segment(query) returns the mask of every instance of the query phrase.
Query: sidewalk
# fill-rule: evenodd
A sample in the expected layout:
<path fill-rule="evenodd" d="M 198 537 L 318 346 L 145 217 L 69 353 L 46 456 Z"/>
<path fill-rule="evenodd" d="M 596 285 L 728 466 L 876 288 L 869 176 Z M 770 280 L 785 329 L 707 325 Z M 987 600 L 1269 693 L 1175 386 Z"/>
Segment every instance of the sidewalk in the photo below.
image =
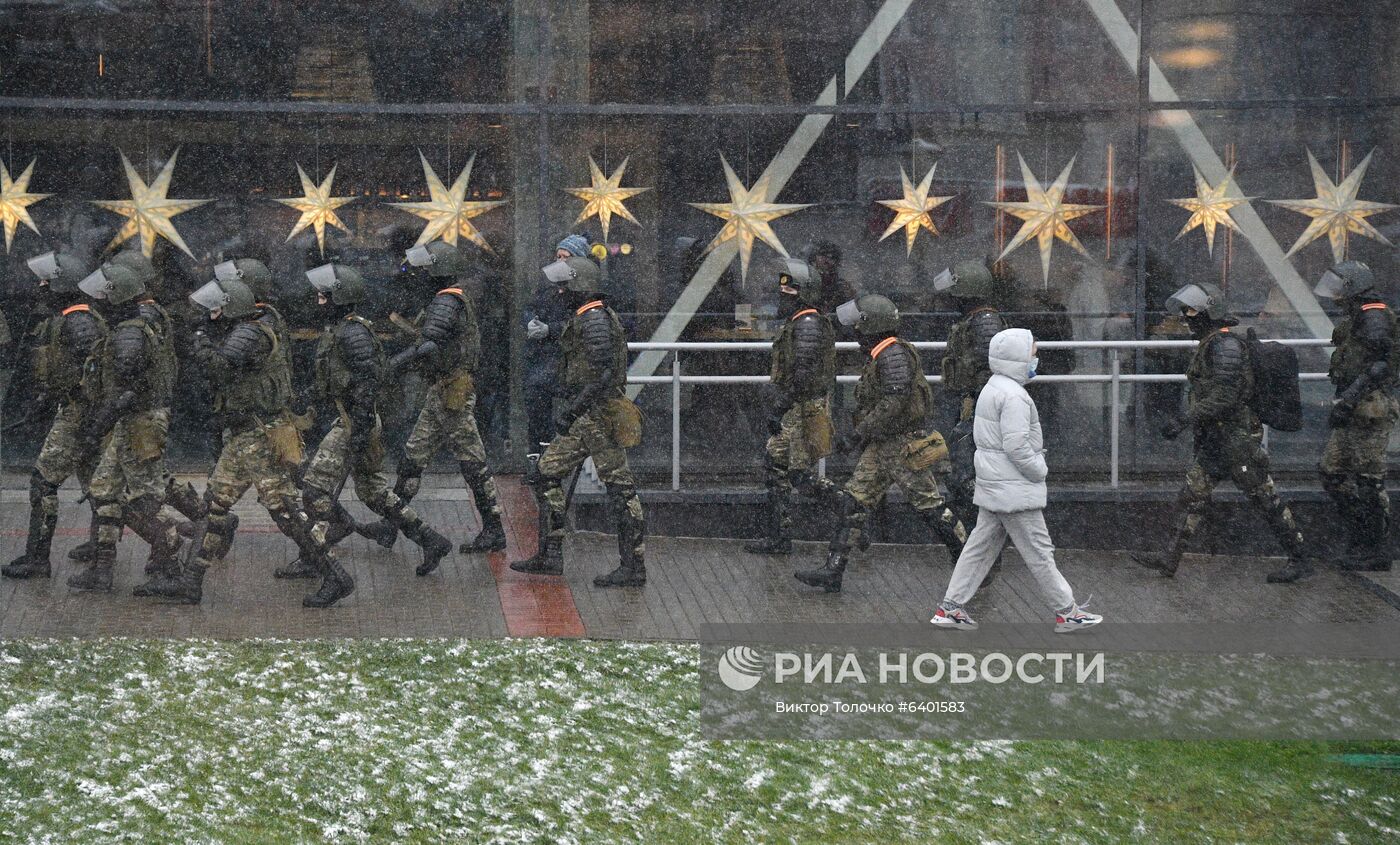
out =
<path fill-rule="evenodd" d="M 506 561 L 535 552 L 535 513 L 529 492 L 514 477 L 500 480 L 510 546 L 504 555 L 450 555 L 436 574 L 416 578 L 417 549 L 401 538 L 392 552 L 354 536 L 337 548 L 359 583 L 355 594 L 330 611 L 303 610 L 299 600 L 315 583 L 273 580 L 270 572 L 295 554 L 251 496 L 239 503 L 240 528 L 231 554 L 206 580 L 204 604 L 194 608 L 131 598 L 129 589 L 141 580 L 146 547 L 128 534 L 119 550 L 116 592 L 108 595 L 70 594 L 63 582 L 76 568 L 65 552 L 86 537 L 88 509 L 76 503 L 76 492 L 65 488 L 54 552 L 55 578 L 45 581 L 0 581 L 0 638 L 98 636 L 239 638 L 583 636 L 601 638 L 690 640 L 700 624 L 719 622 L 924 622 L 947 582 L 951 567 L 941 546 L 878 545 L 854 558 L 841 594 L 821 594 L 794 581 L 792 570 L 819 564 L 826 554 L 822 543 L 800 543 L 790 559 L 745 554 L 739 540 L 656 537 L 647 540 L 649 581 L 645 590 L 598 590 L 590 579 L 617 564 L 616 540 L 607 534 L 575 533 L 568 538 L 564 578 L 539 578 L 512 573 Z M 1297 586 L 1266 585 L 1263 575 L 1283 562 L 1276 558 L 1187 556 L 1177 577 L 1168 581 L 1140 568 L 1119 552 L 1063 550 L 1058 560 L 1082 599 L 1093 594 L 1093 607 L 1115 621 L 1285 620 L 1366 622 L 1400 620 L 1400 580 L 1395 572 L 1362 577 L 1328 570 Z M 973 601 L 978 621 L 1049 621 L 1050 613 L 1014 552 L 1007 551 L 1001 578 Z M 413 506 L 457 544 L 476 533 L 478 523 L 465 490 L 426 489 Z M 12 491 L 5 491 L 0 519 L 0 559 L 7 561 L 22 551 L 28 505 Z M 369 516 L 358 502 L 349 503 L 358 516 Z"/>

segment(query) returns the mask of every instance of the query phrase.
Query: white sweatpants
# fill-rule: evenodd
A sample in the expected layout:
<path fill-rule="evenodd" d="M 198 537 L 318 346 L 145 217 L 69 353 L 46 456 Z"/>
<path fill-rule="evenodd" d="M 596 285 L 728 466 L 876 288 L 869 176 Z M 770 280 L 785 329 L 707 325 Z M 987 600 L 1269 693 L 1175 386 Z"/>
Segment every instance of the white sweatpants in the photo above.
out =
<path fill-rule="evenodd" d="M 999 514 L 981 507 L 976 524 L 954 568 L 945 598 L 960 605 L 969 602 L 1009 538 L 1029 568 L 1051 608 L 1057 611 L 1069 607 L 1074 601 L 1072 589 L 1057 568 L 1054 557 L 1054 547 L 1040 509 Z"/>

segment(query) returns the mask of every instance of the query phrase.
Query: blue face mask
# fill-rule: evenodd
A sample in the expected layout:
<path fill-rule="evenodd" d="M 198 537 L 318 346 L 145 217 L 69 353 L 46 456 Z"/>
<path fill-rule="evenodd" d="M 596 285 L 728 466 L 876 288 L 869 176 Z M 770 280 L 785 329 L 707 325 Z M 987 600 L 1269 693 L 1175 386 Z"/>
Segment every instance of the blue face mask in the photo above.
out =
<path fill-rule="evenodd" d="M 1039 361 L 1038 357 L 1032 357 L 1029 363 L 1028 372 L 1028 379 L 1032 379 L 1036 377 L 1036 373 Z"/>

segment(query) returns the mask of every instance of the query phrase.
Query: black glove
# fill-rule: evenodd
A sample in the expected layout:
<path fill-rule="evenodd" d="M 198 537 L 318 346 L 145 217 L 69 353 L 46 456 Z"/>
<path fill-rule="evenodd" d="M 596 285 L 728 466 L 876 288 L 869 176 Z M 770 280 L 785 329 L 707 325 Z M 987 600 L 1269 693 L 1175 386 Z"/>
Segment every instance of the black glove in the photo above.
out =
<path fill-rule="evenodd" d="M 1350 422 L 1355 411 L 1355 405 L 1349 402 L 1343 401 L 1338 401 L 1333 404 L 1330 412 L 1328 420 L 1329 427 L 1334 428 L 1344 427 Z"/>
<path fill-rule="evenodd" d="M 767 418 L 767 428 L 771 436 L 781 434 L 782 428 L 782 419 L 783 415 L 775 412 Z"/>
<path fill-rule="evenodd" d="M 1184 417 L 1175 417 L 1170 419 L 1162 425 L 1160 432 L 1163 438 L 1167 440 L 1174 440 L 1186 429 L 1189 423 Z"/>
<path fill-rule="evenodd" d="M 580 415 L 579 411 L 571 404 L 562 407 L 556 411 L 554 419 L 555 427 L 557 432 L 562 433 L 567 432 Z"/>
<path fill-rule="evenodd" d="M 840 437 L 835 445 L 835 450 L 838 454 L 842 454 L 853 451 L 858 451 L 863 445 L 863 438 L 855 432 L 850 432 Z"/>

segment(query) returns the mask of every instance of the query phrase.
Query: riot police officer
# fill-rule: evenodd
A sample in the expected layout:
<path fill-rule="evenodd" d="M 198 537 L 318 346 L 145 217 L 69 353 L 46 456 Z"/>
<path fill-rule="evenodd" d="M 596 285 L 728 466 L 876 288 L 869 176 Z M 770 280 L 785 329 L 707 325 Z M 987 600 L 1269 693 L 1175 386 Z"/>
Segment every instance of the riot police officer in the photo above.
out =
<path fill-rule="evenodd" d="M 1254 379 L 1250 355 L 1245 340 L 1231 330 L 1239 321 L 1227 312 L 1221 290 L 1209 283 L 1185 284 L 1166 301 L 1166 311 L 1183 317 L 1198 345 L 1188 365 L 1188 414 L 1167 420 L 1160 433 L 1170 441 L 1189 427 L 1194 432 L 1194 458 L 1181 493 L 1173 538 L 1167 554 L 1132 554 L 1134 561 L 1172 578 L 1188 543 L 1208 515 L 1213 487 L 1228 476 L 1264 517 L 1290 559 L 1288 566 L 1267 576 L 1271 583 L 1293 581 L 1313 574 L 1302 535 L 1288 506 L 1280 500 L 1269 472 L 1268 456 L 1262 446 L 1262 427 L 1250 403 Z"/>
<path fill-rule="evenodd" d="M 971 426 L 977 397 L 991 376 L 988 349 L 991 339 L 1010 325 L 993 304 L 994 280 L 992 272 L 983 260 L 969 260 L 958 263 L 941 276 L 944 291 L 955 299 L 962 315 L 950 330 L 941 367 L 943 389 L 952 393 L 959 401 L 958 422 L 950 444 L 951 476 L 949 480 L 949 501 L 965 522 L 974 522 L 977 509 L 972 503 L 975 480 Z"/>
<path fill-rule="evenodd" d="M 857 450 L 860 454 L 850 480 L 838 497 L 838 523 L 824 567 L 795 572 L 796 579 L 829 592 L 840 592 L 853 530 L 859 530 L 892 483 L 899 486 L 936 537 L 946 546 L 953 561 L 958 559 L 967 536 L 962 524 L 944 502 L 931 467 L 947 453 L 937 432 L 923 431 L 932 403 L 932 392 L 925 377 L 919 355 L 912 345 L 898 337 L 899 312 L 892 302 L 883 296 L 867 294 L 837 308 L 837 320 L 856 331 L 861 349 L 869 356 L 855 391 L 854 430 L 841 437 L 836 449 L 841 452 Z"/>
<path fill-rule="evenodd" d="M 532 482 L 540 510 L 539 549 L 534 557 L 509 564 L 513 570 L 529 574 L 560 575 L 564 569 L 562 552 L 566 503 L 562 481 L 590 455 L 601 480 L 606 486 L 609 506 L 617 531 L 620 559 L 618 568 L 594 578 L 595 587 L 644 586 L 646 579 L 644 560 L 644 516 L 625 450 L 640 438 L 640 415 L 624 393 L 627 365 L 626 335 L 617 317 L 602 298 L 599 267 L 587 258 L 572 257 L 551 263 L 542 270 L 549 281 L 557 285 L 574 310 L 561 335 L 564 405 L 556 420 L 558 432 L 532 470 Z"/>
<path fill-rule="evenodd" d="M 384 353 L 370 321 L 356 313 L 356 307 L 368 297 L 363 276 L 353 268 L 338 264 L 326 264 L 306 272 L 328 321 L 316 348 L 316 393 L 335 405 L 339 415 L 321 442 L 303 477 L 305 509 L 315 522 L 316 538 L 332 546 L 331 538 L 343 538 L 353 531 L 355 525 L 346 523 L 334 497 L 349 474 L 361 501 L 423 549 L 423 560 L 415 572 L 422 577 L 432 572 L 452 549 L 451 542 L 430 527 L 390 489 L 383 470 L 384 454 L 376 397 L 385 369 Z M 339 591 L 341 596 L 348 594 L 353 584 L 331 572 L 338 579 L 323 599 Z"/>
<path fill-rule="evenodd" d="M 92 534 L 94 549 L 88 568 L 68 580 L 69 586 L 79 590 L 111 590 L 116 547 L 126 523 L 150 545 L 153 568 L 168 571 L 176 567 L 180 542 L 175 522 L 162 513 L 167 482 L 164 457 L 169 421 L 169 385 L 160 367 L 162 341 L 143 314 L 139 303 L 148 293 L 137 274 L 124 266 L 109 264 L 89 275 L 79 284 L 83 291 L 98 302 L 111 332 L 94 348 L 84 382 L 94 407 L 83 421 L 79 438 L 92 445 L 102 444 L 101 456 L 89 489 L 96 506 Z"/>
<path fill-rule="evenodd" d="M 1335 301 L 1345 309 L 1345 316 L 1334 328 L 1329 378 L 1335 387 L 1335 398 L 1329 417 L 1330 435 L 1321 459 L 1322 482 L 1342 518 L 1349 540 L 1344 569 L 1383 571 L 1392 568 L 1386 545 L 1389 534 L 1390 508 L 1385 486 L 1386 448 L 1400 408 L 1390 392 L 1400 375 L 1400 342 L 1396 342 L 1397 320 L 1376 289 L 1374 272 L 1360 261 L 1344 261 L 1325 272 L 1315 290 L 1317 296 Z"/>
<path fill-rule="evenodd" d="M 836 487 L 816 474 L 816 463 L 831 450 L 832 424 L 827 399 L 835 384 L 835 332 L 829 321 L 816 307 L 819 290 L 808 263 L 794 258 L 776 258 L 773 263 L 780 294 L 780 314 L 785 320 L 771 350 L 771 379 L 776 395 L 768 420 L 769 437 L 765 450 L 765 484 L 769 511 L 766 538 L 743 546 L 747 551 L 760 554 L 790 554 L 792 549 L 789 506 L 794 487 L 826 508 L 833 507 Z"/>
<path fill-rule="evenodd" d="M 445 445 L 451 449 L 480 515 L 482 527 L 475 539 L 460 546 L 461 553 L 501 551 L 507 546 L 495 484 L 487 464 L 485 448 L 475 419 L 476 391 L 473 378 L 480 352 L 480 336 L 473 306 L 458 277 L 466 272 L 466 262 L 456 247 L 440 241 L 408 249 L 406 257 L 411 266 L 426 268 L 429 277 L 443 285 L 423 313 L 417 339 L 391 360 L 391 371 L 396 373 L 415 365 L 429 382 L 424 404 L 405 445 L 393 492 L 407 504 L 420 489 L 422 473 L 439 449 Z"/>
<path fill-rule="evenodd" d="M 92 350 L 106 334 L 106 323 L 83 299 L 79 284 L 85 273 L 74 256 L 50 252 L 28 260 L 28 266 L 38 276 L 40 296 L 54 312 L 36 325 L 29 335 L 38 389 L 57 402 L 57 409 L 30 476 L 30 519 L 24 554 L 0 569 L 0 574 L 12 578 L 49 577 L 51 547 L 57 519 L 58 489 L 67 477 L 76 473 L 83 489 L 87 492 L 98 457 L 97 448 L 79 439 L 79 431 L 91 407 L 81 388 L 84 365 Z"/>

